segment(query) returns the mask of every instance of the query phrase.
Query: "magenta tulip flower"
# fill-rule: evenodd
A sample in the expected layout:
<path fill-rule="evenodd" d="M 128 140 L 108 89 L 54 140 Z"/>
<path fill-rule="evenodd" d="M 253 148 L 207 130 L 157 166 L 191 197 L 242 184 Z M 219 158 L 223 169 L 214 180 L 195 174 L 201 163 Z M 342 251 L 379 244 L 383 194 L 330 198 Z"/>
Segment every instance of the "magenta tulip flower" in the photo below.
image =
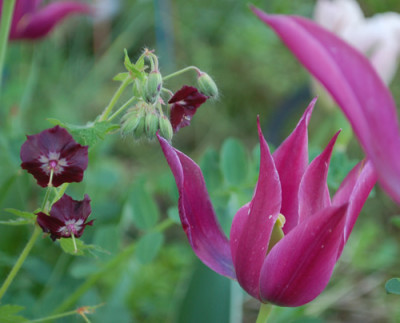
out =
<path fill-rule="evenodd" d="M 58 1 L 41 6 L 41 0 L 16 0 L 12 22 L 9 36 L 10 40 L 29 39 L 37 39 L 45 36 L 52 30 L 54 26 L 66 17 L 73 14 L 88 14 L 92 12 L 92 10 L 90 6 L 82 2 L 72 1 Z M 3 4 L 4 1 L 0 0 L 0 15 Z"/>
<path fill-rule="evenodd" d="M 373 164 L 376 170 L 380 184 L 394 200 L 400 203 L 400 130 L 394 101 L 389 90 L 365 56 L 336 36 L 310 20 L 301 17 L 280 15 L 269 15 L 253 7 L 254 13 L 264 22 L 273 29 L 292 52 L 311 74 L 323 84 L 327 90 L 336 101 L 348 119 L 366 154 Z"/>
<path fill-rule="evenodd" d="M 231 227 L 230 240 L 225 236 L 217 221 L 206 187 L 202 173 L 197 164 L 181 152 L 173 148 L 162 136 L 158 138 L 167 161 L 175 178 L 179 193 L 179 213 L 183 228 L 195 253 L 206 265 L 219 274 L 235 279 L 250 295 L 264 303 L 268 302 L 282 306 L 299 306 L 311 301 L 321 293 L 328 283 L 334 267 L 352 230 L 356 220 L 376 180 L 375 174 L 370 162 L 360 162 L 347 176 L 331 201 L 326 181 L 331 153 L 338 133 L 333 138 L 321 154 L 308 165 L 308 141 L 307 128 L 314 104 L 314 100 L 307 109 L 293 132 L 272 155 L 258 125 L 260 145 L 260 166 L 259 177 L 252 200 L 237 211 Z M 276 239 L 276 231 L 281 234 L 280 239 Z"/>

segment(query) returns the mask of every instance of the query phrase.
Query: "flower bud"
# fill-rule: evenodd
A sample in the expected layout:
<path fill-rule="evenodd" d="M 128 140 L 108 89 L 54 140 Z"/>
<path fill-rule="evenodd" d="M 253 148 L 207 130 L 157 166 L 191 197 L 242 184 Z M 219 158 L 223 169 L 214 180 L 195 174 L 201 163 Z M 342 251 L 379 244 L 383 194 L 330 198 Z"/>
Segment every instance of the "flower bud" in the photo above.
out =
<path fill-rule="evenodd" d="M 162 85 L 162 76 L 160 72 L 156 71 L 153 71 L 149 73 L 144 89 L 144 98 L 147 102 L 152 104 L 156 102 L 161 91 Z"/>
<path fill-rule="evenodd" d="M 200 92 L 211 98 L 217 99 L 218 95 L 218 89 L 216 84 L 214 81 L 207 73 L 201 72 L 197 80 L 198 84 L 198 89 L 199 87 Z"/>
<path fill-rule="evenodd" d="M 137 139 L 139 139 L 144 135 L 145 131 L 145 118 L 146 117 L 142 116 L 139 121 L 138 125 L 137 126 L 133 132 L 134 137 Z"/>
<path fill-rule="evenodd" d="M 137 127 L 139 123 L 141 118 L 143 118 L 144 115 L 142 111 L 136 107 L 129 109 L 125 115 L 123 116 L 122 121 L 121 130 L 123 134 L 128 134 L 133 132 Z"/>
<path fill-rule="evenodd" d="M 153 139 L 155 136 L 159 126 L 159 119 L 156 113 L 154 112 L 150 112 L 146 114 L 145 121 L 145 131 L 148 138 L 149 139 Z"/>
<path fill-rule="evenodd" d="M 171 141 L 173 136 L 173 131 L 171 123 L 167 117 L 166 116 L 162 116 L 159 120 L 159 122 L 160 132 L 163 137 L 169 141 Z"/>

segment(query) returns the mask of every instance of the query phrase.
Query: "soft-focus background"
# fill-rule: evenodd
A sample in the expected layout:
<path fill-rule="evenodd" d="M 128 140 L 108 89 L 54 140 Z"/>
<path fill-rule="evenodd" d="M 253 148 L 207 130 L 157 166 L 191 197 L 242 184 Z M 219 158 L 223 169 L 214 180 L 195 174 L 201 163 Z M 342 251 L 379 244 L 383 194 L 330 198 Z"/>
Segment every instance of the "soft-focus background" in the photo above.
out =
<path fill-rule="evenodd" d="M 256 115 L 260 116 L 266 140 L 275 147 L 289 134 L 313 96 L 309 76 L 272 32 L 250 12 L 247 1 L 239 0 L 121 0 L 115 14 L 94 20 L 77 16 L 64 22 L 45 39 L 35 42 L 12 42 L 8 50 L 0 106 L 0 207 L 2 220 L 9 218 L 3 208 L 15 208 L 32 211 L 40 204 L 44 191 L 36 186 L 33 179 L 20 169 L 19 150 L 27 134 L 33 134 L 52 126 L 45 118 L 56 118 L 65 122 L 83 124 L 95 118 L 107 104 L 119 84 L 111 79 L 123 69 L 123 48 L 127 49 L 133 61 L 145 47 L 157 50 L 163 76 L 189 65 L 194 65 L 209 73 L 218 84 L 221 94 L 217 102 L 208 102 L 199 109 L 190 127 L 182 129 L 174 138 L 173 145 L 201 164 L 220 219 L 226 229 L 237 209 L 250 198 L 257 176 L 257 148 Z M 161 233 L 156 224 L 169 217 L 176 219 L 177 194 L 172 177 L 157 142 L 137 141 L 116 133 L 91 149 L 89 167 L 83 183 L 70 185 L 69 193 L 80 200 L 85 192 L 92 198 L 94 226 L 87 228 L 82 238 L 86 243 L 100 246 L 104 250 L 81 258 L 63 254 L 58 244 L 48 238 L 40 239 L 4 299 L 2 304 L 18 304 L 27 307 L 21 314 L 31 319 L 45 316 L 52 312 L 71 310 L 79 306 L 105 304 L 89 317 L 95 322 L 178 322 L 193 323 L 254 322 L 259 305 L 227 279 L 217 276 L 195 257 L 180 226 L 176 223 Z M 400 322 L 400 297 L 386 294 L 384 284 L 389 278 L 400 275 L 400 223 L 396 217 L 400 210 L 377 186 L 364 208 L 327 289 L 313 303 L 297 308 L 275 308 L 270 322 Z M 333 156 L 329 184 L 333 193 L 347 172 L 363 155 L 338 109 L 330 109 L 317 102 L 310 128 L 311 159 L 317 154 L 340 126 L 343 139 Z M 0 231 L 0 279 L 3 280 L 29 236 L 32 228 L 21 226 L 1 226 Z M 252 3 L 271 13 L 295 14 L 312 17 L 315 1 L 267 0 Z M 365 0 L 360 4 L 366 16 L 388 11 L 400 11 L 400 2 L 396 0 Z M 170 81 L 165 85 L 176 92 L 183 84 L 195 85 L 195 75 L 189 73 Z M 390 85 L 396 100 L 400 104 L 400 76 L 398 72 Z M 56 322 L 84 322 L 80 317 L 74 316 Z M 133 251 L 121 253 L 133 240 L 138 241 Z"/>

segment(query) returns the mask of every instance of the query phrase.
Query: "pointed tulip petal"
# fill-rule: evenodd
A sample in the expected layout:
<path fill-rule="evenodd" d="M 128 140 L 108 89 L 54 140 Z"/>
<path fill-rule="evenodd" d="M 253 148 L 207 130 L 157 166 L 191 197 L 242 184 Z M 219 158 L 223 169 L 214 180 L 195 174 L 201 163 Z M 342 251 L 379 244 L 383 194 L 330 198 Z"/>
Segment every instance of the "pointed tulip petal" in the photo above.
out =
<path fill-rule="evenodd" d="M 298 192 L 301 180 L 308 165 L 308 140 L 307 127 L 316 101 L 315 97 L 311 102 L 305 111 L 297 126 L 287 139 L 280 145 L 274 153 L 273 157 L 280 179 L 282 191 L 282 200 L 281 213 L 286 217 L 286 222 L 283 228 L 284 233 L 287 234 L 294 227 L 298 224 L 299 217 L 298 212 Z"/>
<path fill-rule="evenodd" d="M 310 217 L 300 224 L 274 246 L 268 254 L 261 271 L 260 284 L 260 293 L 262 300 L 281 306 L 300 306 L 312 300 L 320 294 L 328 283 L 333 271 L 336 261 L 337 251 L 342 238 L 347 205 L 340 207 L 329 207 Z"/>
<path fill-rule="evenodd" d="M 239 212 L 240 219 L 233 222 L 233 230 L 231 234 L 231 243 L 238 244 L 232 248 L 236 250 L 234 257 L 235 261 L 234 265 L 238 282 L 249 294 L 256 298 L 259 298 L 259 279 L 260 271 L 268 249 L 268 245 L 273 227 L 276 220 L 279 215 L 281 204 L 281 189 L 278 174 L 267 144 L 263 136 L 258 121 L 258 129 L 260 144 L 260 168 L 258 181 L 253 198 L 249 205 L 247 218 L 244 222 L 243 215 L 243 211 Z M 238 229 L 234 227 L 238 225 L 242 227 Z"/>
<path fill-rule="evenodd" d="M 86 4 L 72 1 L 62 1 L 58 2 L 52 3 L 35 12 L 30 13 L 25 16 L 21 17 L 16 26 L 13 38 L 24 39 L 36 39 L 44 36 L 52 30 L 54 26 L 66 17 L 73 14 L 89 14 L 92 12 L 92 8 Z"/>
<path fill-rule="evenodd" d="M 306 171 L 300 185 L 299 194 L 299 218 L 301 223 L 306 218 L 313 215 L 322 209 L 331 205 L 329 190 L 327 184 L 328 169 L 333 147 L 340 132 L 337 132 L 328 144 L 324 151 L 311 162 Z"/>
<path fill-rule="evenodd" d="M 332 200 L 332 204 L 338 206 L 349 203 L 346 216 L 346 221 L 344 231 L 344 238 L 338 252 L 338 259 L 350 235 L 363 206 L 376 182 L 377 177 L 371 162 L 362 161 L 355 166 L 346 177 Z"/>
<path fill-rule="evenodd" d="M 229 242 L 218 223 L 211 203 L 206 188 L 203 176 L 200 169 L 197 164 L 188 157 L 171 146 L 168 141 L 158 135 L 158 139 L 166 159 L 175 178 L 179 193 L 179 212 L 182 226 L 195 253 L 206 265 L 216 272 L 233 279 L 235 278 Z"/>
<path fill-rule="evenodd" d="M 269 15 L 253 7 L 254 13 L 274 30 L 293 53 L 312 75 L 320 81 L 337 102 L 349 120 L 360 143 L 377 170 L 379 181 L 390 196 L 400 203 L 400 164 L 398 160 L 400 148 L 400 133 L 395 104 L 391 94 L 367 59 L 356 50 L 334 35 L 311 21 L 300 17 L 273 15 Z"/>

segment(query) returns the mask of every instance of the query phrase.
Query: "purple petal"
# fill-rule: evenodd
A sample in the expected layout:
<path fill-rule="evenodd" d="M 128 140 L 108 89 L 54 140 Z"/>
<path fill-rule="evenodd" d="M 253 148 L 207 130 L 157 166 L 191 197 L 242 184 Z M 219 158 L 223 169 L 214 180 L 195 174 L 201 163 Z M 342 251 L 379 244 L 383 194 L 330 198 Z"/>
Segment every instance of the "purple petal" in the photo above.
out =
<path fill-rule="evenodd" d="M 249 294 L 256 298 L 259 298 L 259 278 L 261 268 L 267 253 L 269 241 L 274 224 L 280 212 L 281 202 L 281 190 L 278 172 L 275 167 L 273 159 L 266 142 L 262 134 L 258 119 L 258 130 L 261 152 L 259 177 L 253 198 L 248 207 L 247 219 L 243 207 L 238 214 L 239 218 L 234 221 L 232 225 L 231 240 L 233 256 L 235 260 L 234 265 L 238 282 Z"/>
<path fill-rule="evenodd" d="M 400 165 L 398 161 L 400 148 L 400 133 L 395 104 L 391 94 L 367 59 L 361 54 L 336 36 L 309 20 L 299 17 L 290 16 L 268 15 L 257 9 L 253 8 L 254 13 L 274 30 L 298 59 L 310 72 L 315 77 L 321 82 L 336 101 L 349 120 L 367 155 L 374 165 L 377 171 L 379 181 L 390 196 L 400 203 Z"/>
<path fill-rule="evenodd" d="M 321 154 L 314 159 L 307 168 L 300 185 L 299 192 L 299 221 L 300 223 L 308 217 L 313 215 L 322 209 L 331 205 L 330 196 L 327 181 L 328 169 L 333 147 L 340 132 L 338 131 Z"/>
<path fill-rule="evenodd" d="M 342 239 L 347 205 L 339 207 L 329 207 L 306 219 L 275 245 L 268 254 L 261 271 L 260 284 L 260 294 L 263 301 L 272 303 L 281 306 L 300 306 L 312 300 L 320 294 L 328 283 L 336 262 L 338 248 Z"/>
<path fill-rule="evenodd" d="M 363 161 L 359 163 L 351 170 L 342 183 L 332 200 L 332 204 L 338 206 L 349 203 L 346 216 L 346 221 L 344 231 L 344 238 L 338 252 L 338 258 L 340 257 L 342 250 L 350 235 L 363 206 L 376 182 L 377 178 L 376 173 L 370 161 Z"/>
<path fill-rule="evenodd" d="M 14 27 L 10 36 L 11 39 L 36 39 L 44 36 L 50 32 L 54 27 L 55 25 L 68 16 L 75 14 L 89 14 L 92 12 L 92 8 L 88 5 L 84 3 L 72 1 L 58 1 L 60 2 L 51 3 L 38 10 L 29 12 L 25 12 L 25 16 L 16 17 L 17 21 L 13 21 Z M 26 10 L 32 10 L 31 6 L 23 9 Z"/>
<path fill-rule="evenodd" d="M 179 212 L 182 226 L 195 253 L 208 267 L 220 274 L 235 280 L 235 276 L 229 242 L 218 223 L 211 203 L 206 188 L 203 176 L 199 167 L 188 157 L 174 148 L 163 138 L 157 135 L 163 152 L 168 163 L 175 178 L 179 193 Z"/>
<path fill-rule="evenodd" d="M 298 214 L 298 193 L 301 180 L 308 165 L 308 139 L 307 128 L 316 100 L 317 99 L 313 99 L 305 111 L 297 126 L 287 139 L 280 145 L 274 153 L 273 156 L 276 167 L 279 174 L 282 190 L 282 200 L 281 213 L 286 217 L 286 222 L 283 228 L 284 233 L 286 234 L 294 227 L 298 224 L 299 215 Z"/>

